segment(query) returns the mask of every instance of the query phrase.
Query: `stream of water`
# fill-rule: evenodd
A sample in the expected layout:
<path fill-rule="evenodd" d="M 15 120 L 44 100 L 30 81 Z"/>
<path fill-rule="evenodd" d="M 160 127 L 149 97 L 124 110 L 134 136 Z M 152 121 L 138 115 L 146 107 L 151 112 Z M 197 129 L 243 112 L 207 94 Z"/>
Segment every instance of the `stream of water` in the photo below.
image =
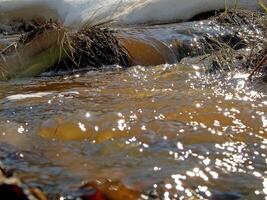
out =
<path fill-rule="evenodd" d="M 69 76 L 33 78 L 8 82 L 0 84 L 0 160 L 6 167 L 15 169 L 18 175 L 29 185 L 41 187 L 47 193 L 69 194 L 81 182 L 107 179 L 120 181 L 128 187 L 138 191 L 161 188 L 164 192 L 160 195 L 186 197 L 197 196 L 208 197 L 212 194 L 225 196 L 229 199 L 263 199 L 266 193 L 267 104 L 266 84 L 252 84 L 246 80 L 247 74 L 234 73 L 225 75 L 207 75 L 202 68 L 195 66 L 186 66 L 173 64 L 148 67 L 136 66 L 125 70 L 120 68 L 99 72 L 91 72 Z"/>
<path fill-rule="evenodd" d="M 267 193 L 267 85 L 261 80 L 250 82 L 246 73 L 237 71 L 209 74 L 202 65 L 177 63 L 182 59 L 181 52 L 176 52 L 180 44 L 195 45 L 203 33 L 218 35 L 228 34 L 227 31 L 215 26 L 211 27 L 208 21 L 145 27 L 126 28 L 121 30 L 119 37 L 126 38 L 123 42 L 135 57 L 135 66 L 125 69 L 118 66 L 107 67 L 99 71 L 90 71 L 54 76 L 49 73 L 39 77 L 11 80 L 7 82 L 0 82 L 0 162 L 9 169 L 13 169 L 27 186 L 41 188 L 44 192 L 53 196 L 59 194 L 63 197 L 80 195 L 78 188 L 81 183 L 110 180 L 118 182 L 141 195 L 142 199 L 200 199 L 267 199 Z M 5 1 L 4 5 L 8 7 L 10 1 Z M 189 50 L 188 55 L 194 55 Z M 137 65 L 141 63 L 148 66 Z"/>

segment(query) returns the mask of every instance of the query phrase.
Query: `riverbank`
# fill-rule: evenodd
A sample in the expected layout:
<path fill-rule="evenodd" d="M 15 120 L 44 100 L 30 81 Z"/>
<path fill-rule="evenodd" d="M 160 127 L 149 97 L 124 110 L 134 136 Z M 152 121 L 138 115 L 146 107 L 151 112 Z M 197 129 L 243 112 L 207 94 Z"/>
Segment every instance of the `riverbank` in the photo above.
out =
<path fill-rule="evenodd" d="M 167 63 L 169 64 L 176 63 L 187 57 L 192 57 L 203 56 L 207 58 L 205 62 L 209 70 L 237 69 L 250 70 L 253 76 L 256 72 L 263 72 L 266 64 L 266 14 L 249 10 L 233 9 L 222 13 L 203 21 L 190 23 L 196 29 L 188 27 L 187 31 L 182 25 L 175 27 L 169 28 L 166 34 L 174 34 L 173 36 L 169 36 L 159 37 L 155 34 L 151 36 L 151 32 L 163 31 L 164 25 L 147 27 L 139 28 L 131 28 L 112 30 L 106 27 L 107 24 L 97 26 L 87 27 L 79 31 L 71 31 L 58 24 L 52 22 L 32 24 L 32 26 L 25 29 L 21 36 L 17 36 L 16 42 L 11 35 L 6 37 L 7 41 L 3 40 L 1 53 L 2 57 L 1 63 L 2 75 L 2 80 L 13 78 L 36 76 L 48 71 L 61 72 L 70 72 L 74 70 L 103 68 L 103 66 L 114 65 L 119 65 L 122 67 L 127 67 L 137 65 L 149 66 Z M 180 38 L 179 32 L 185 31 L 184 35 L 188 37 L 184 39 Z M 178 33 L 175 36 L 174 30 L 177 29 Z M 197 24 L 203 27 L 196 28 Z M 169 27 L 173 25 L 166 25 L 164 26 Z"/>

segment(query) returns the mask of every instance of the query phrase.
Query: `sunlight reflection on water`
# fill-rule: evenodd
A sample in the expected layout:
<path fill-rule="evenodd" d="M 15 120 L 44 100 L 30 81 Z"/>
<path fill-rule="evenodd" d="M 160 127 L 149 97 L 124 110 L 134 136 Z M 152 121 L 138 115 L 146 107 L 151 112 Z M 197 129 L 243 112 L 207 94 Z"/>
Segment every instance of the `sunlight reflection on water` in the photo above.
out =
<path fill-rule="evenodd" d="M 12 82 L 8 85 L 0 85 L 0 89 L 2 96 L 0 117 L 1 143 L 10 147 L 0 146 L 0 157 L 5 165 L 15 167 L 22 178 L 30 184 L 41 186 L 52 193 L 54 189 L 67 193 L 69 188 L 85 180 L 91 181 L 105 179 L 119 180 L 130 187 L 143 192 L 144 198 L 156 194 L 166 199 L 171 198 L 209 197 L 224 194 L 229 197 L 260 198 L 266 196 L 266 150 L 267 146 L 266 103 L 266 88 L 260 89 L 246 81 L 247 74 L 207 75 L 200 66 L 163 65 L 154 67 L 137 66 L 126 70 L 118 70 L 107 72 L 91 72 L 85 75 L 50 78 L 37 78 L 18 85 Z"/>

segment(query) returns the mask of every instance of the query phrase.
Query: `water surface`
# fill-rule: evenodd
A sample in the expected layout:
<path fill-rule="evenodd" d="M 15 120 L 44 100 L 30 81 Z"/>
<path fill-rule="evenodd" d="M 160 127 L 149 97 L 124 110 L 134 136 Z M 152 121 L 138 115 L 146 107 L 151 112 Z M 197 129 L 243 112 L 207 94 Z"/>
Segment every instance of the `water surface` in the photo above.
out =
<path fill-rule="evenodd" d="M 68 76 L 31 78 L 0 83 L 0 159 L 6 167 L 15 169 L 17 173 L 28 185 L 41 187 L 47 193 L 73 194 L 82 182 L 108 179 L 121 182 L 130 188 L 147 194 L 155 189 L 161 197 L 200 197 L 207 198 L 211 195 L 221 195 L 228 198 L 263 199 L 267 194 L 266 178 L 267 118 L 267 102 L 266 85 L 247 82 L 246 74 L 236 73 L 220 75 L 209 75 L 200 67 L 175 64 L 149 67 L 136 66 L 125 70 L 118 67 L 112 70 L 92 71 Z"/>

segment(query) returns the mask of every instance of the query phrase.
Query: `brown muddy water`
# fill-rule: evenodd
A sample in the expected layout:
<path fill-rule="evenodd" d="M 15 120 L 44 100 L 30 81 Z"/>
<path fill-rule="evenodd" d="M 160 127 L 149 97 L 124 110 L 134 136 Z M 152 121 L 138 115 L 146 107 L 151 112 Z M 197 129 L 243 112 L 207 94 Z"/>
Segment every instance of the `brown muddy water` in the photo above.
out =
<path fill-rule="evenodd" d="M 78 72 L 72 75 L 50 76 L 14 80 L 0 83 L 0 160 L 7 168 L 14 169 L 17 175 L 30 187 L 39 187 L 52 196 L 60 193 L 62 197 L 79 196 L 78 186 L 82 183 L 108 180 L 119 181 L 127 187 L 142 194 L 141 199 L 209 199 L 267 199 L 267 156 L 267 85 L 260 82 L 251 83 L 247 79 L 248 74 L 237 72 L 209 75 L 204 68 L 196 65 L 166 64 L 152 66 L 137 66 L 126 69 L 115 67 L 100 71 Z M 154 64 L 163 60 L 173 64 L 180 59 L 172 46 L 179 41 L 188 41 L 197 37 L 197 31 L 192 33 L 192 29 L 188 29 L 188 25 L 171 25 L 162 27 L 156 26 L 145 31 L 136 30 L 127 32 L 131 37 L 150 42 L 159 55 L 150 51 L 142 57 L 142 45 L 135 45 L 133 52 L 141 56 L 141 61 L 160 59 Z M 147 40 L 147 35 L 153 37 Z"/>

